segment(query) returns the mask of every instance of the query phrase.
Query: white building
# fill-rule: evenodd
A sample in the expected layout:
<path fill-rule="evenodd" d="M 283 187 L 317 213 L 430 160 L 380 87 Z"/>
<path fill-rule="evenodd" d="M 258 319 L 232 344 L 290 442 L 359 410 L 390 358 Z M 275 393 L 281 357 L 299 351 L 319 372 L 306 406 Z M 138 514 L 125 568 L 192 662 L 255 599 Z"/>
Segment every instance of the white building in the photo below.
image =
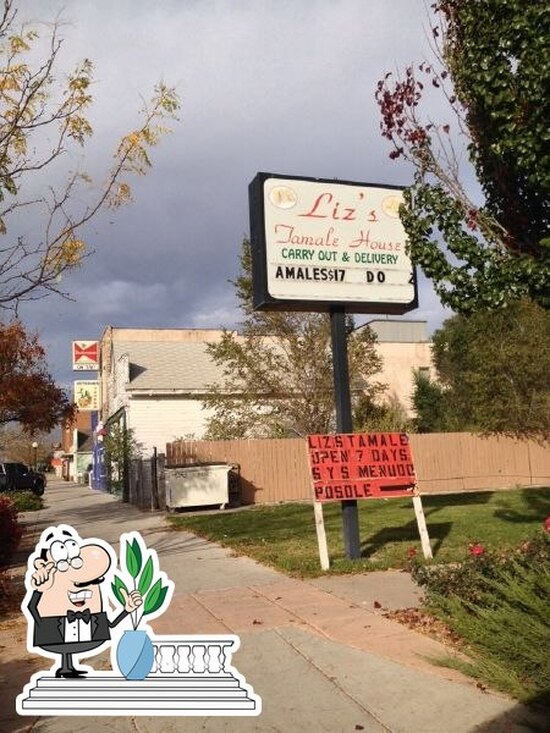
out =
<path fill-rule="evenodd" d="M 133 329 L 108 326 L 100 342 L 100 374 L 102 397 L 101 419 L 104 424 L 119 422 L 134 431 L 134 437 L 142 445 L 143 455 L 150 455 L 155 447 L 160 452 L 164 452 L 166 443 L 180 438 L 199 439 L 203 437 L 209 413 L 203 407 L 203 399 L 210 385 L 223 381 L 222 370 L 214 364 L 207 351 L 207 343 L 218 342 L 223 332 L 219 330 L 169 329 Z M 413 387 L 413 369 L 423 369 L 432 374 L 431 345 L 426 334 L 426 323 L 417 321 L 377 320 L 370 323 L 378 338 L 378 350 L 385 364 L 377 380 L 388 384 L 387 397 L 399 400 L 410 413 Z"/>
<path fill-rule="evenodd" d="M 204 433 L 208 413 L 202 409 L 202 401 L 208 386 L 221 379 L 221 372 L 207 354 L 206 344 L 218 340 L 223 332 L 216 330 L 165 329 L 132 329 L 108 327 L 102 336 L 100 377 L 102 386 L 102 423 L 120 422 L 134 431 L 134 437 L 142 445 L 143 455 L 149 455 L 156 446 L 159 452 L 164 452 L 166 443 L 179 438 L 200 438 Z"/>
<path fill-rule="evenodd" d="M 414 371 L 419 370 L 432 378 L 436 376 L 432 358 L 431 342 L 427 334 L 426 321 L 412 321 L 384 319 L 370 321 L 368 324 L 377 336 L 377 350 L 383 361 L 383 367 L 377 378 L 381 382 L 388 385 L 386 399 L 394 399 L 399 401 L 405 408 L 409 415 L 412 415 L 412 404 L 411 399 L 414 388 Z"/>

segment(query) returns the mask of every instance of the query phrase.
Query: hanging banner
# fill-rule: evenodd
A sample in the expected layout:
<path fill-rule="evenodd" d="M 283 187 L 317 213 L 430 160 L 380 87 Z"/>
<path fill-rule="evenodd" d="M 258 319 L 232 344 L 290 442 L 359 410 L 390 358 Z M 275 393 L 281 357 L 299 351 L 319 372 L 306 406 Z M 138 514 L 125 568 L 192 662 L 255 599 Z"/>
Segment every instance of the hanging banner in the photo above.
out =
<path fill-rule="evenodd" d="M 402 189 L 383 185 L 308 178 L 289 177 L 259 172 L 249 188 L 254 307 L 260 309 L 326 311 L 338 305 L 345 306 L 347 312 L 401 314 L 417 307 L 417 291 L 415 270 L 406 252 L 406 236 L 398 211 L 403 200 Z"/>
<path fill-rule="evenodd" d="M 403 433 L 355 433 L 351 434 L 311 435 L 307 437 L 311 474 L 316 502 L 412 496 L 416 485 L 416 476 L 408 436 Z"/>
<path fill-rule="evenodd" d="M 99 381 L 78 380 L 74 382 L 74 401 L 79 411 L 94 411 L 100 409 L 100 385 Z"/>
<path fill-rule="evenodd" d="M 72 362 L 74 371 L 95 371 L 99 369 L 99 341 L 72 341 Z"/>

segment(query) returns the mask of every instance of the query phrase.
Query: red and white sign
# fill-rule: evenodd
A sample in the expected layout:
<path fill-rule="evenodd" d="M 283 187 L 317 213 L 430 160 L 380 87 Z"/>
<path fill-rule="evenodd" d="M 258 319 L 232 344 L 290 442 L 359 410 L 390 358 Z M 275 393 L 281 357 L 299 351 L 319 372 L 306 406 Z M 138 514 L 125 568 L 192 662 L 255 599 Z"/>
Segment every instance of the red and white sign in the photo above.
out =
<path fill-rule="evenodd" d="M 80 371 L 95 371 L 99 369 L 99 341 L 72 341 L 72 352 L 73 370 Z"/>
<path fill-rule="evenodd" d="M 351 434 L 321 435 L 308 436 L 309 459 L 316 502 L 321 502 L 362 499 L 412 496 L 416 483 L 416 476 L 408 436 L 403 433 L 355 433 Z"/>

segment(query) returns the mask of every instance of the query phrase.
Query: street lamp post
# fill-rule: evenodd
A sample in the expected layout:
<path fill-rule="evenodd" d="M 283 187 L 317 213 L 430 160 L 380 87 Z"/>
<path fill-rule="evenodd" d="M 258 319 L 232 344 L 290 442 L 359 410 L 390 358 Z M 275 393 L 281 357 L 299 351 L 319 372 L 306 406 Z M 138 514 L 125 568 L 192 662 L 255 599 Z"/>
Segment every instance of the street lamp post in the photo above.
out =
<path fill-rule="evenodd" d="M 33 468 L 35 472 L 37 469 L 37 453 L 38 443 L 34 440 L 32 444 L 33 454 Z"/>

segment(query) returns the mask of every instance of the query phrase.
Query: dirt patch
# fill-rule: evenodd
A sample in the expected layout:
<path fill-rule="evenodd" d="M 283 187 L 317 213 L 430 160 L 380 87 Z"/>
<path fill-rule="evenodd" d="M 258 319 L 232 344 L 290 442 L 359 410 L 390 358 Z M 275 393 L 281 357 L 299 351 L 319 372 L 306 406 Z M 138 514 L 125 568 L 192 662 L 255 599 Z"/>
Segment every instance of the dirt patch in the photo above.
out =
<path fill-rule="evenodd" d="M 439 619 L 428 613 L 418 608 L 407 608 L 398 610 L 383 612 L 384 617 L 398 622 L 413 630 L 420 632 L 444 644 L 460 649 L 462 644 L 461 638 Z"/>
<path fill-rule="evenodd" d="M 0 619 L 0 683 L 2 690 L 3 704 L 2 708 L 3 726 L 2 730 L 6 733 L 13 733 L 29 730 L 33 722 L 33 718 L 23 718 L 17 715 L 15 708 L 16 697 L 21 693 L 33 674 L 44 666 L 42 659 L 27 652 L 26 643 L 27 623 L 20 611 L 19 614 L 12 613 L 9 617 Z"/>

